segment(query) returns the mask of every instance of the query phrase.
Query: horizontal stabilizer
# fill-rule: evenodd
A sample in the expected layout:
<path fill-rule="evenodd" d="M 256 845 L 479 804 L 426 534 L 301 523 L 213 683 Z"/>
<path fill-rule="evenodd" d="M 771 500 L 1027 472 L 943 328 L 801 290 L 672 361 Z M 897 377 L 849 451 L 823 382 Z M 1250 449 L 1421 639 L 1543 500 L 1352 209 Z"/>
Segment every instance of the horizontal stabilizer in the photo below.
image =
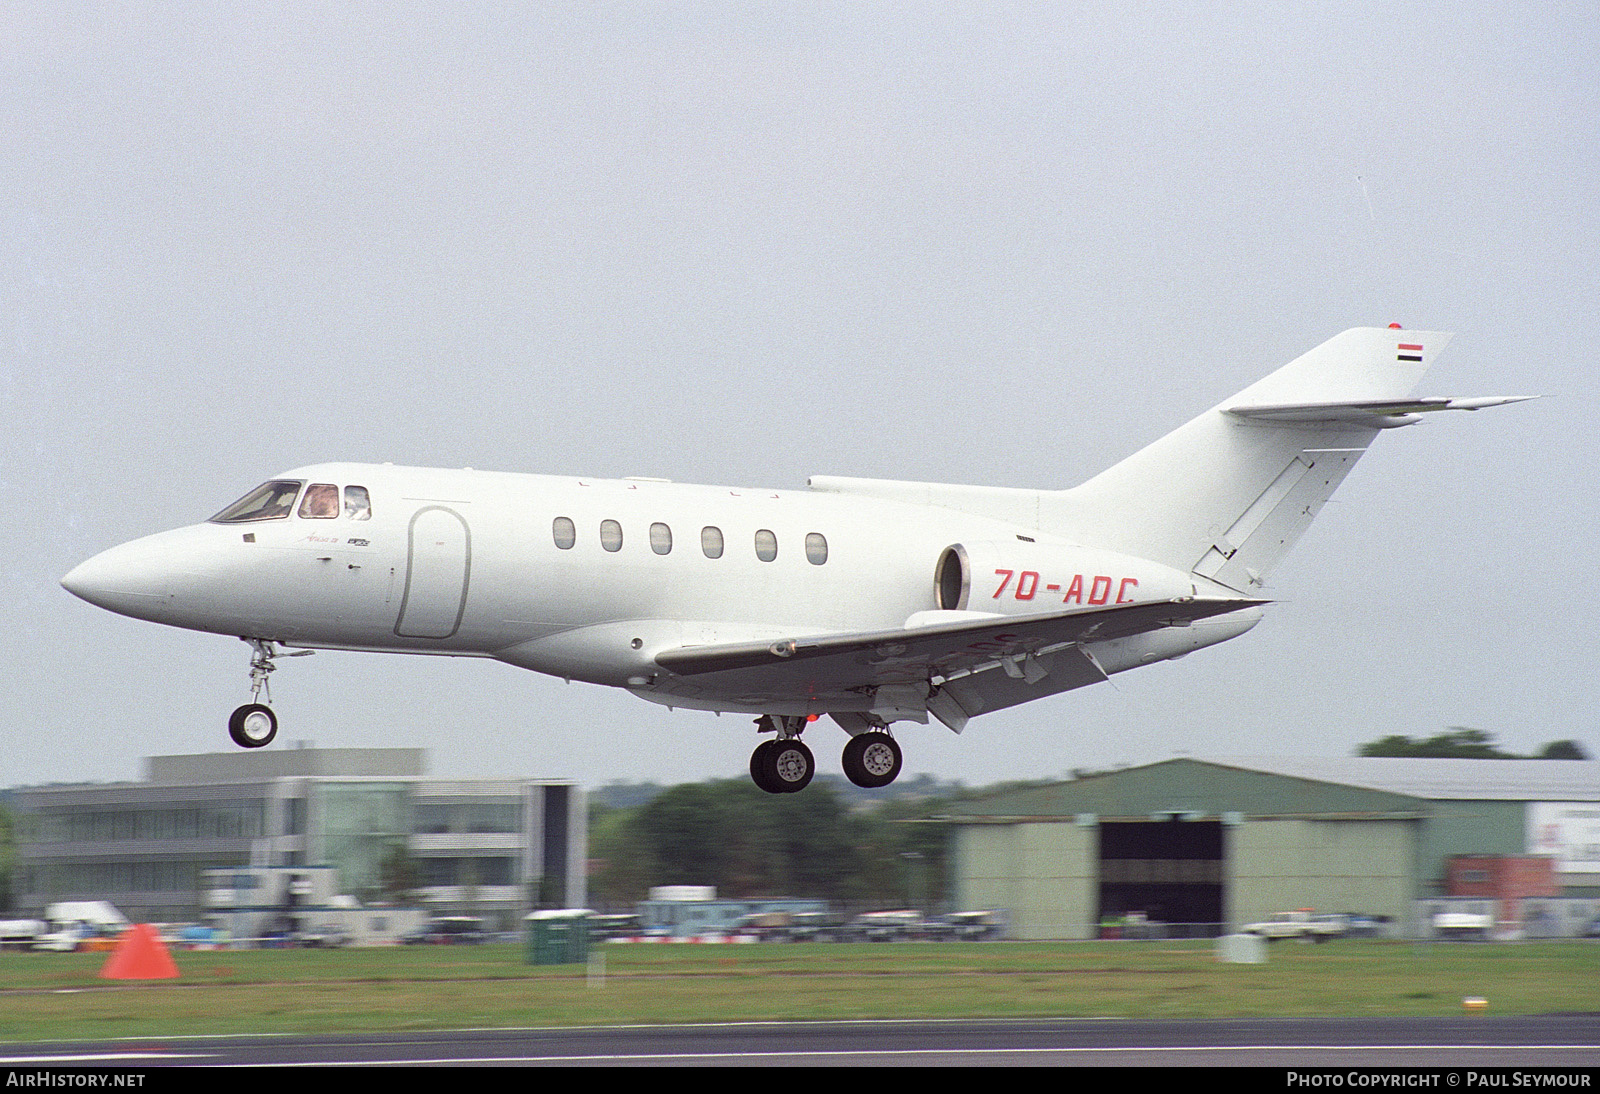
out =
<path fill-rule="evenodd" d="M 1276 422 L 1294 422 L 1317 423 L 1344 422 L 1376 428 L 1386 428 L 1414 423 L 1418 414 L 1443 410 L 1473 410 L 1530 400 L 1538 396 L 1498 396 L 1465 398 L 1434 397 L 1413 399 L 1236 406 L 1224 408 L 1224 413 L 1237 418 Z"/>

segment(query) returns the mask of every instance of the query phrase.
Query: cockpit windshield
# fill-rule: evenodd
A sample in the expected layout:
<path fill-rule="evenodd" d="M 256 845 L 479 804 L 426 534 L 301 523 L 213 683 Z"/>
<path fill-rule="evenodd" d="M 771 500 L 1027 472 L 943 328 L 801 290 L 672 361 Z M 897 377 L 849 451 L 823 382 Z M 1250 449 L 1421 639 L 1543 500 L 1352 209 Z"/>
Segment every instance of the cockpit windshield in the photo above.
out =
<path fill-rule="evenodd" d="M 298 480 L 278 480 L 265 483 L 211 518 L 213 523 L 243 523 L 287 518 L 293 510 L 295 500 L 303 483 Z"/>

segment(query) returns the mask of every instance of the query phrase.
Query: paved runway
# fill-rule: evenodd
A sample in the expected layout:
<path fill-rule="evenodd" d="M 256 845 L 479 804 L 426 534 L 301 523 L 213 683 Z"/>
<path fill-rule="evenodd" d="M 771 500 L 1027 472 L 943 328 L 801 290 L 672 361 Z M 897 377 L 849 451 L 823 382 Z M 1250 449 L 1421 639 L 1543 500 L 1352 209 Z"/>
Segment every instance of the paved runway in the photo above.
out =
<path fill-rule="evenodd" d="M 793 1023 L 462 1031 L 327 1037 L 262 1036 L 0 1046 L 0 1069 L 97 1068 L 140 1070 L 161 1066 L 349 1066 L 397 1065 L 648 1066 L 1262 1066 L 1287 1068 L 1600 1069 L 1600 1014 L 1519 1018 L 1470 1017 L 1443 1019 L 1249 1019 L 1196 1022 L 1074 1019 Z"/>

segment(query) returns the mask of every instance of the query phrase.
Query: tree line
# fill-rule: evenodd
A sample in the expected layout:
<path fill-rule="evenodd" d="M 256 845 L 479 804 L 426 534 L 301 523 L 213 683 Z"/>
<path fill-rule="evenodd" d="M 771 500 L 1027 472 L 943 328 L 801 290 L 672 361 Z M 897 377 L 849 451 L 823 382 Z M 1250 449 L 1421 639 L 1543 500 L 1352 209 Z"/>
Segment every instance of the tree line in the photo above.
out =
<path fill-rule="evenodd" d="M 843 909 L 914 906 L 930 910 L 946 905 L 951 897 L 947 825 L 933 819 L 955 800 L 980 793 L 958 789 L 940 795 L 884 798 L 861 808 L 858 793 L 839 789 L 831 778 L 818 778 L 800 795 L 769 795 L 742 778 L 669 786 L 640 804 L 616 806 L 590 802 L 590 904 L 616 910 L 628 910 L 657 884 L 714 885 L 722 898 L 747 899 L 789 896 L 824 899 Z"/>
<path fill-rule="evenodd" d="M 1486 759 L 1549 759 L 1586 760 L 1591 757 L 1579 742 L 1568 739 L 1549 742 L 1533 754 L 1525 756 L 1502 749 L 1494 742 L 1493 735 L 1485 731 L 1468 727 L 1452 726 L 1447 731 L 1428 738 L 1414 739 L 1405 735 L 1391 735 L 1360 745 L 1357 750 L 1358 756 L 1371 757 L 1461 758 Z"/>

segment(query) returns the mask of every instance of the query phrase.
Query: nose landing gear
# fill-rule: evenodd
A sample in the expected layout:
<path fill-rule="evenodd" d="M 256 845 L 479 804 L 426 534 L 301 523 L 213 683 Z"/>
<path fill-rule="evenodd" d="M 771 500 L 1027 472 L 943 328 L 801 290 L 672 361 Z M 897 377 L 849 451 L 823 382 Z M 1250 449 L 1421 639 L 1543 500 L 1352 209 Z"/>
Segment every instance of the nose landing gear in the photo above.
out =
<path fill-rule="evenodd" d="M 244 639 L 253 649 L 250 670 L 252 689 L 252 702 L 237 708 L 229 718 L 229 735 L 236 744 L 244 748 L 260 748 L 270 743 L 275 737 L 278 728 L 276 715 L 269 705 L 271 701 L 268 678 L 275 669 L 274 659 L 278 652 L 272 641 L 248 637 Z M 293 653 L 288 656 L 304 656 L 315 651 L 306 650 Z M 259 701 L 265 691 L 266 705 Z"/>

